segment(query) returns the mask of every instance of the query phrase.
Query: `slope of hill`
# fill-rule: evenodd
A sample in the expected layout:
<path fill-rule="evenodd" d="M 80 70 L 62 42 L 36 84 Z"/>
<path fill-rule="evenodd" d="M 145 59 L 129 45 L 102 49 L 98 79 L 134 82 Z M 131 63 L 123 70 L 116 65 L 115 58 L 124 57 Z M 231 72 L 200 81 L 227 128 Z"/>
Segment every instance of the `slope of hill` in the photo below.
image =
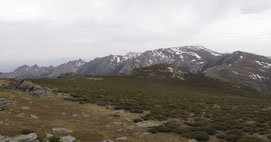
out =
<path fill-rule="evenodd" d="M 179 70 L 173 66 L 164 64 L 133 70 L 131 73 L 114 76 L 91 76 L 91 80 L 87 75 L 85 78 L 69 79 L 65 78 L 55 79 L 51 78 L 47 79 L 33 79 L 32 81 L 40 85 L 52 88 L 57 88 L 61 92 L 72 94 L 73 98 L 68 100 L 90 103 L 93 103 L 110 108 L 129 111 L 133 113 L 137 113 L 142 114 L 140 119 L 133 120 L 138 125 L 144 124 L 147 121 L 157 120 L 161 121 L 161 125 L 148 129 L 152 133 L 175 133 L 187 138 L 194 138 L 200 141 L 218 141 L 223 138 L 228 141 L 242 139 L 253 139 L 250 135 L 263 139 L 268 140 L 267 136 L 271 130 L 270 124 L 271 124 L 269 115 L 271 114 L 270 97 L 266 96 L 255 90 L 241 85 L 236 85 L 216 79 L 205 76 L 201 74 L 194 74 L 181 72 L 182 78 L 164 78 L 164 76 L 172 75 L 172 70 L 167 67 L 173 68 L 173 72 L 179 74 Z M 103 78 L 100 80 L 96 80 L 92 78 Z"/>

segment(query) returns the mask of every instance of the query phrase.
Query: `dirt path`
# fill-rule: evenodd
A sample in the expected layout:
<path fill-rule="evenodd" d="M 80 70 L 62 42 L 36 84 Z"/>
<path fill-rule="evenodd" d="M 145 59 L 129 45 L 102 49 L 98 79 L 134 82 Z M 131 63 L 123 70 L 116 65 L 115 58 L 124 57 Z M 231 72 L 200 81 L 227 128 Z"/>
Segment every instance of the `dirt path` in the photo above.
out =
<path fill-rule="evenodd" d="M 38 97 L 34 97 L 22 92 L 0 90 L 0 98 L 4 98 L 12 103 L 7 106 L 5 110 L 0 112 L 0 135 L 11 136 L 18 135 L 21 131 L 26 129 L 36 131 L 40 137 L 45 137 L 46 133 L 50 133 L 59 136 L 63 136 L 65 134 L 56 134 L 52 132 L 52 128 L 62 128 L 69 129 L 73 131 L 70 135 L 75 137 L 82 142 L 101 142 L 106 139 L 114 140 L 120 137 L 127 137 L 127 141 L 136 142 L 171 142 L 188 141 L 175 134 L 147 134 L 147 128 L 138 128 L 132 120 L 140 117 L 140 115 L 126 112 L 119 117 L 115 117 L 111 116 L 114 110 L 109 110 L 104 107 L 91 104 L 77 104 L 79 103 L 65 100 L 63 95 L 59 95 L 54 99 L 42 99 Z"/>

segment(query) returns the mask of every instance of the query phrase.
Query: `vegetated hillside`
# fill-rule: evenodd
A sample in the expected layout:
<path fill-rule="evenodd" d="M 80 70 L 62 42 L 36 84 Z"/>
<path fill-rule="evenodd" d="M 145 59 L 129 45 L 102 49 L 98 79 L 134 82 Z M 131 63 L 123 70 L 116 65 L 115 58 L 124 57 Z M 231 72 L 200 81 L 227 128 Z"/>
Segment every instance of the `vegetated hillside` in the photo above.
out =
<path fill-rule="evenodd" d="M 186 73 L 182 71 L 177 67 L 173 65 L 169 64 L 158 64 L 151 66 L 147 67 L 139 68 L 133 70 L 129 72 L 123 73 L 120 75 L 132 76 L 138 78 L 143 78 L 148 79 L 146 78 L 156 79 L 160 79 L 164 80 L 171 79 L 184 79 L 183 76 Z"/>
<path fill-rule="evenodd" d="M 167 133 L 171 132 L 179 134 L 184 137 L 190 138 L 194 138 L 198 140 L 206 141 L 211 137 L 215 136 L 219 139 L 224 139 L 228 141 L 232 141 L 252 139 L 257 139 L 261 138 L 266 140 L 271 131 L 271 122 L 270 118 L 271 110 L 270 97 L 261 95 L 259 91 L 246 87 L 232 84 L 197 74 L 183 73 L 181 78 L 162 79 L 156 76 L 162 70 L 162 77 L 165 66 L 156 66 L 140 69 L 129 75 L 88 77 L 75 79 L 34 79 L 32 81 L 41 85 L 53 88 L 57 87 L 62 92 L 71 93 L 73 97 L 72 101 L 80 101 L 99 104 L 103 106 L 110 105 L 115 107 L 115 109 L 123 109 L 135 113 L 141 113 L 144 111 L 150 111 L 140 119 L 135 120 L 135 122 L 146 120 L 167 120 L 161 126 L 153 127 L 149 131 L 153 133 L 162 132 Z M 142 77 L 142 70 L 148 69 L 156 72 L 154 77 Z M 92 78 L 103 78 L 98 81 Z M 147 74 L 153 75 L 154 73 L 148 72 Z M 259 138 L 251 138 L 252 135 Z M 171 72 L 171 69 L 167 71 Z M 143 75 L 146 75 L 144 71 Z"/>

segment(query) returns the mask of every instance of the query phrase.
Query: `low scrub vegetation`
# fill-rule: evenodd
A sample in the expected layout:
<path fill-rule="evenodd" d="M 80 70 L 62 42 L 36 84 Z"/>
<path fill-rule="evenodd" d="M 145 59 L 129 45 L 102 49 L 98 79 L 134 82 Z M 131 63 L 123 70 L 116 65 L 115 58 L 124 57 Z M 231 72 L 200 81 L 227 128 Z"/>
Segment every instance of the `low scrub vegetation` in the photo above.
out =
<path fill-rule="evenodd" d="M 250 140 L 252 141 L 257 139 L 248 136 L 256 134 L 267 138 L 267 135 L 271 133 L 271 118 L 270 120 L 271 110 L 270 97 L 261 95 L 258 91 L 242 86 L 229 84 L 218 80 L 205 77 L 203 75 L 183 74 L 183 80 L 177 79 L 158 80 L 123 76 L 116 76 L 98 77 L 103 79 L 98 81 L 81 78 L 75 79 L 67 79 L 63 78 L 57 79 L 36 79 L 30 80 L 36 83 L 51 88 L 58 88 L 59 92 L 72 94 L 72 98 L 69 100 L 82 102 L 93 103 L 104 106 L 111 105 L 116 109 L 123 109 L 135 113 L 142 113 L 145 111 L 151 112 L 141 118 L 133 121 L 138 122 L 145 120 L 168 120 L 168 123 L 150 129 L 149 131 L 153 133 L 163 132 L 164 133 L 177 133 L 184 137 L 196 139 L 200 141 L 208 141 L 210 136 L 215 135 L 218 139 L 222 139 L 233 142 Z"/>

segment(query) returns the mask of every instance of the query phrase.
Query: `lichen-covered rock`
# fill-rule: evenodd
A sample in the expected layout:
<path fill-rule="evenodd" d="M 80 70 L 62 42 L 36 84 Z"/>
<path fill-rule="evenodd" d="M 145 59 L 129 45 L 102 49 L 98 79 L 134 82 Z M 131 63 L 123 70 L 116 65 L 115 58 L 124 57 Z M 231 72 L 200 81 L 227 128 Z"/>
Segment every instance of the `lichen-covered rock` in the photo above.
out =
<path fill-rule="evenodd" d="M 60 138 L 59 142 L 75 142 L 76 140 L 76 138 L 69 135 L 67 136 L 60 137 Z"/>
<path fill-rule="evenodd" d="M 62 128 L 52 128 L 52 131 L 55 133 L 71 133 L 73 131 L 68 129 Z"/>
<path fill-rule="evenodd" d="M 120 138 L 116 138 L 115 141 L 119 142 L 123 142 L 127 141 L 127 137 L 118 137 Z"/>
<path fill-rule="evenodd" d="M 21 135 L 14 137 L 14 140 L 17 140 L 19 142 L 31 142 L 36 140 L 37 138 L 37 134 L 35 133 L 31 133 L 26 135 Z"/>
<path fill-rule="evenodd" d="M 136 123 L 137 126 L 140 127 L 145 128 L 158 126 L 159 125 L 148 121 L 144 121 Z"/>
<path fill-rule="evenodd" d="M 119 116 L 124 113 L 124 110 L 116 110 L 118 111 L 114 111 L 112 114 L 112 116 L 118 117 Z"/>
<path fill-rule="evenodd" d="M 0 134 L 0 142 L 39 142 L 39 140 L 37 140 L 38 137 L 36 133 L 29 133 L 31 134 L 21 135 L 20 135 L 13 137 L 1 136 Z"/>

